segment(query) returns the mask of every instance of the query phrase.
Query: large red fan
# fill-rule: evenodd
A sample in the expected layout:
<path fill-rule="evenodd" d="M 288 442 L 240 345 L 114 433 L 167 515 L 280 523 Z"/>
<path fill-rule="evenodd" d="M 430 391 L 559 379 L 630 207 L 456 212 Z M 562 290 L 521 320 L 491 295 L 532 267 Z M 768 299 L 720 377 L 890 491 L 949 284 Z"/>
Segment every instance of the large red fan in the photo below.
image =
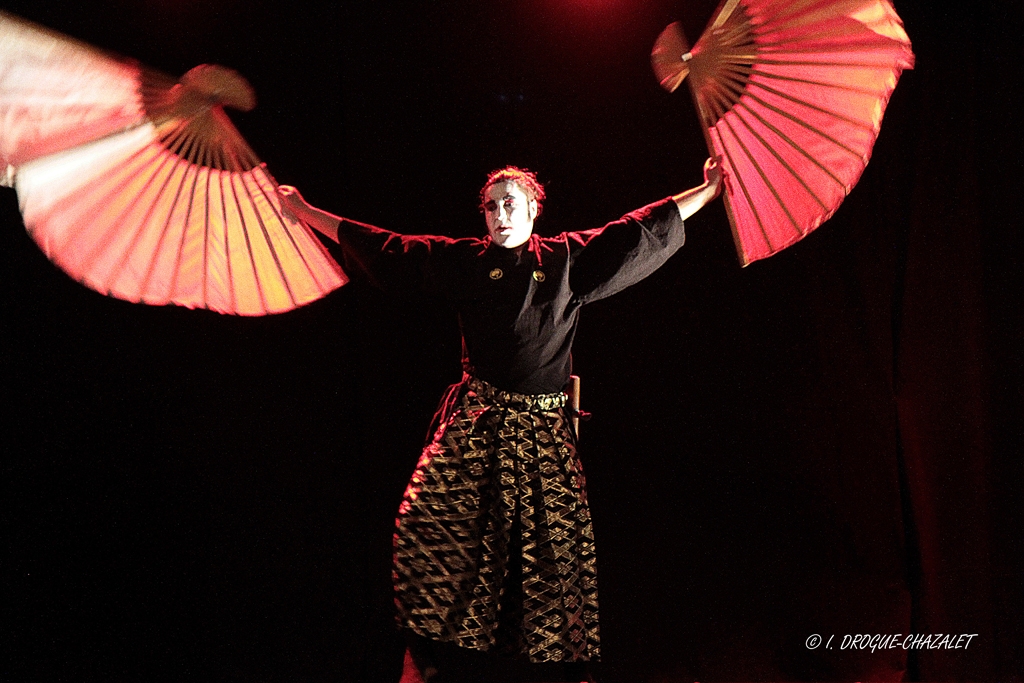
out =
<path fill-rule="evenodd" d="M 833 214 L 860 177 L 870 157 L 888 100 L 903 69 L 913 68 L 914 57 L 900 18 L 887 0 L 724 0 L 698 42 L 690 49 L 678 24 L 669 25 L 656 41 L 651 62 L 663 87 L 673 92 L 687 76 L 711 153 L 721 157 L 725 175 L 725 203 L 742 265 L 771 255 L 805 237 Z"/>
<path fill-rule="evenodd" d="M 256 104 L 252 89 L 242 77 L 227 68 L 205 65 L 196 68 L 177 81 L 0 11 L 0 157 L 1 181 L 16 188 L 27 230 L 49 258 L 71 276 L 97 291 L 130 301 L 211 309 L 223 313 L 254 315 L 283 312 L 318 299 L 346 282 L 346 276 L 307 227 L 283 214 L 275 189 L 276 183 L 228 119 L 224 105 L 247 111 Z"/>

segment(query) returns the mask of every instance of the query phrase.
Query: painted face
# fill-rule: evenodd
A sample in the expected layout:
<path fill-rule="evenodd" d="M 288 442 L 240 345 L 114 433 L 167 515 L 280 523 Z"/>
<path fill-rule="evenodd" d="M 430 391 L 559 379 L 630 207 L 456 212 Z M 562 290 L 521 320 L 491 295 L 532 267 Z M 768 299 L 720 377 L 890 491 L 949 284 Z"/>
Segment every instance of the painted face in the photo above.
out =
<path fill-rule="evenodd" d="M 487 190 L 484 205 L 484 213 L 489 234 L 494 243 L 505 248 L 515 248 L 525 243 L 530 237 L 533 231 L 534 220 L 537 216 L 537 201 L 529 199 L 523 190 L 514 182 L 509 181 L 496 184 Z"/>

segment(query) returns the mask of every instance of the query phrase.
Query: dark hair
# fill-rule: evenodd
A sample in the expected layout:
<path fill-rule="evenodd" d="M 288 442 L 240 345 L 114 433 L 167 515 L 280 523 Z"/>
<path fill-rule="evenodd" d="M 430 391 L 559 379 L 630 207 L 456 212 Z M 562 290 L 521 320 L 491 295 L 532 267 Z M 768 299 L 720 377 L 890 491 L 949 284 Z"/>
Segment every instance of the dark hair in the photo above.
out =
<path fill-rule="evenodd" d="M 521 169 L 515 166 L 507 166 L 489 173 L 486 181 L 480 192 L 480 208 L 482 212 L 487 199 L 486 195 L 490 188 L 498 183 L 513 182 L 521 188 L 529 199 L 537 202 L 537 217 L 541 214 L 543 201 L 546 197 L 543 185 L 538 181 L 535 173 L 525 169 Z"/>

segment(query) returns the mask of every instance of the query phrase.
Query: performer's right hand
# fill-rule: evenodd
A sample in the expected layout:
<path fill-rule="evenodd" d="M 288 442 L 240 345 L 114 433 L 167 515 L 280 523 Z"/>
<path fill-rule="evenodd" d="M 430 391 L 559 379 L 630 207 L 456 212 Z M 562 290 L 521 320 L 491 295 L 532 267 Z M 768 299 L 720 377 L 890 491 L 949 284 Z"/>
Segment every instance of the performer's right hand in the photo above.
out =
<path fill-rule="evenodd" d="M 287 218 L 298 221 L 308 221 L 305 217 L 308 212 L 308 205 L 297 188 L 289 185 L 281 185 L 276 188 L 278 196 L 281 202 L 282 211 Z"/>
<path fill-rule="evenodd" d="M 287 185 L 280 185 L 276 190 L 281 204 L 282 212 L 286 218 L 304 223 L 333 240 L 338 242 L 338 229 L 341 218 L 312 206 L 306 201 L 295 187 Z"/>

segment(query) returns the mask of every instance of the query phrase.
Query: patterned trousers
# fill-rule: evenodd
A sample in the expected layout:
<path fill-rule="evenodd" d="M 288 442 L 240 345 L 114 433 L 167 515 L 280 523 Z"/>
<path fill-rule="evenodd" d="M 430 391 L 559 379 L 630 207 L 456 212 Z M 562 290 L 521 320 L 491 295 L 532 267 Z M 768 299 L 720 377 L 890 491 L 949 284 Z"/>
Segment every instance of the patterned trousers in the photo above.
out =
<path fill-rule="evenodd" d="M 584 478 L 564 408 L 565 394 L 527 395 L 504 392 L 476 378 L 467 377 L 451 389 L 439 413 L 439 427 L 423 452 L 399 507 L 394 540 L 394 578 L 399 624 L 423 636 L 469 648 L 526 655 L 532 662 L 597 660 L 599 656 L 595 551 Z"/>

